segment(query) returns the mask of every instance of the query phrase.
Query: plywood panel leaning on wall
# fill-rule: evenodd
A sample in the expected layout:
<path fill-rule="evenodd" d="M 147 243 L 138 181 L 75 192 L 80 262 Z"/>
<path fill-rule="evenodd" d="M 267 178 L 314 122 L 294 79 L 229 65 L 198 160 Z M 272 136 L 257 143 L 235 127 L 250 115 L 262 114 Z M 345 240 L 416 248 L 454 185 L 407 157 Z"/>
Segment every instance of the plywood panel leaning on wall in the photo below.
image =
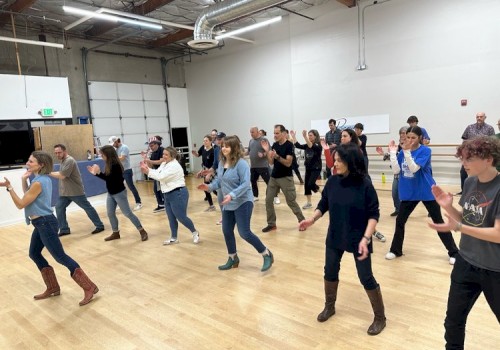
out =
<path fill-rule="evenodd" d="M 39 128 L 40 137 L 42 150 L 52 154 L 55 162 L 59 162 L 53 155 L 53 147 L 57 144 L 64 144 L 67 148 L 69 154 L 77 161 L 87 160 L 87 151 L 90 150 L 94 158 L 93 129 L 92 124 L 84 124 L 82 125 L 78 125 L 44 126 Z"/>

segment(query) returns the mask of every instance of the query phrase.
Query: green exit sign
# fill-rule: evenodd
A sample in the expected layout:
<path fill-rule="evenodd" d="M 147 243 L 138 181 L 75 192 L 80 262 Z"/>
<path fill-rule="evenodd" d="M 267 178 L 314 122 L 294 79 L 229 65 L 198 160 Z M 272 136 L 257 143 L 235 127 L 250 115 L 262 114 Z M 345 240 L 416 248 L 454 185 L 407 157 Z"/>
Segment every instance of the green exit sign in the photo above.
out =
<path fill-rule="evenodd" d="M 55 112 L 53 108 L 45 108 L 41 109 L 41 116 L 44 117 L 53 117 L 55 114 Z"/>

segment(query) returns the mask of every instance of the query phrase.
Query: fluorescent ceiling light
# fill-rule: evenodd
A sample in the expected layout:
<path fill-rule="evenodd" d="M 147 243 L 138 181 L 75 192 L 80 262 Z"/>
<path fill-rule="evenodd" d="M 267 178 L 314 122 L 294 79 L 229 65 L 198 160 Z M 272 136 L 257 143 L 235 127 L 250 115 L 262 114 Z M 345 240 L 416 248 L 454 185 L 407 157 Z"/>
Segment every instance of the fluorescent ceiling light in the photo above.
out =
<path fill-rule="evenodd" d="M 27 44 L 51 47 L 64 49 L 64 45 L 62 44 L 38 41 L 21 39 L 8 37 L 0 36 L 0 41 L 14 42 L 18 43 Z"/>
<path fill-rule="evenodd" d="M 280 21 L 281 21 L 282 17 L 283 16 L 280 16 L 261 22 L 242 28 L 216 36 L 214 39 L 219 40 L 223 38 L 229 37 L 240 34 L 246 32 L 251 31 L 256 29 L 267 25 L 273 23 Z"/>
<path fill-rule="evenodd" d="M 142 21 L 134 20 L 127 18 L 95 12 L 89 11 L 68 6 L 63 6 L 63 11 L 70 13 L 83 16 L 89 16 L 89 17 L 102 19 L 114 22 L 120 22 L 134 25 L 146 28 L 161 30 L 162 26 L 157 24 L 149 23 Z"/>

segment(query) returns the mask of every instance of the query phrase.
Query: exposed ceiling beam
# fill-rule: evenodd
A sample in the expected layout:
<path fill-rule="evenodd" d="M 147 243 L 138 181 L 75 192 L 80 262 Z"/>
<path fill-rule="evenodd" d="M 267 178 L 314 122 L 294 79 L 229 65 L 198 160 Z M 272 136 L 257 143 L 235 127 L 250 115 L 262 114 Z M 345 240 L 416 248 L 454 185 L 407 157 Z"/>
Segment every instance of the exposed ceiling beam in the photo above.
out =
<path fill-rule="evenodd" d="M 142 15 L 145 15 L 161 7 L 174 1 L 175 0 L 150 0 L 140 5 L 136 6 L 132 9 L 131 13 Z M 91 37 L 103 35 L 105 33 L 120 26 L 122 24 L 112 23 L 107 23 L 101 22 L 96 24 L 90 29 L 85 32 L 86 35 Z"/>
<path fill-rule="evenodd" d="M 7 8 L 3 9 L 11 12 L 21 12 L 27 8 L 28 8 L 33 5 L 36 1 L 37 0 L 18 0 L 12 4 Z M 2 27 L 6 22 L 10 22 L 10 14 L 6 13 L 2 13 L 1 15 L 0 13 L 0 27 Z"/>
<path fill-rule="evenodd" d="M 356 0 L 337 0 L 337 2 L 338 2 L 345 5 L 349 7 L 349 8 L 357 6 L 356 5 Z"/>
<path fill-rule="evenodd" d="M 184 29 L 180 29 L 180 30 L 173 34 L 168 35 L 162 38 L 155 40 L 149 43 L 154 47 L 159 47 L 167 45 L 193 36 L 193 30 Z"/>

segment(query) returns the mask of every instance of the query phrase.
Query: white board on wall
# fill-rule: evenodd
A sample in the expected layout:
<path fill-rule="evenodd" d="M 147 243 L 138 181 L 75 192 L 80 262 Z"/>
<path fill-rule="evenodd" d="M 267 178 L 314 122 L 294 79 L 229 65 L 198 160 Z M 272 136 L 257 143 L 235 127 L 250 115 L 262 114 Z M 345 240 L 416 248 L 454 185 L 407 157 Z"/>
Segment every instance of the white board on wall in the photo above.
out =
<path fill-rule="evenodd" d="M 355 124 L 359 123 L 363 124 L 364 128 L 363 134 L 382 134 L 390 132 L 389 118 L 389 114 L 378 114 L 380 115 L 357 116 L 341 118 L 335 119 L 337 127 L 342 130 L 348 128 L 353 129 Z M 330 119 L 323 119 L 321 120 L 311 120 L 311 129 L 316 129 L 322 137 L 324 135 L 329 131 L 328 120 Z"/>
<path fill-rule="evenodd" d="M 67 77 L 16 76 L 18 75 L 6 75 L 0 74 L 0 102 L 3 106 L 0 110 L 0 119 L 42 119 L 41 115 L 37 113 L 43 108 L 52 108 L 56 113 L 55 118 L 73 118 L 72 113 L 68 81 Z"/>

